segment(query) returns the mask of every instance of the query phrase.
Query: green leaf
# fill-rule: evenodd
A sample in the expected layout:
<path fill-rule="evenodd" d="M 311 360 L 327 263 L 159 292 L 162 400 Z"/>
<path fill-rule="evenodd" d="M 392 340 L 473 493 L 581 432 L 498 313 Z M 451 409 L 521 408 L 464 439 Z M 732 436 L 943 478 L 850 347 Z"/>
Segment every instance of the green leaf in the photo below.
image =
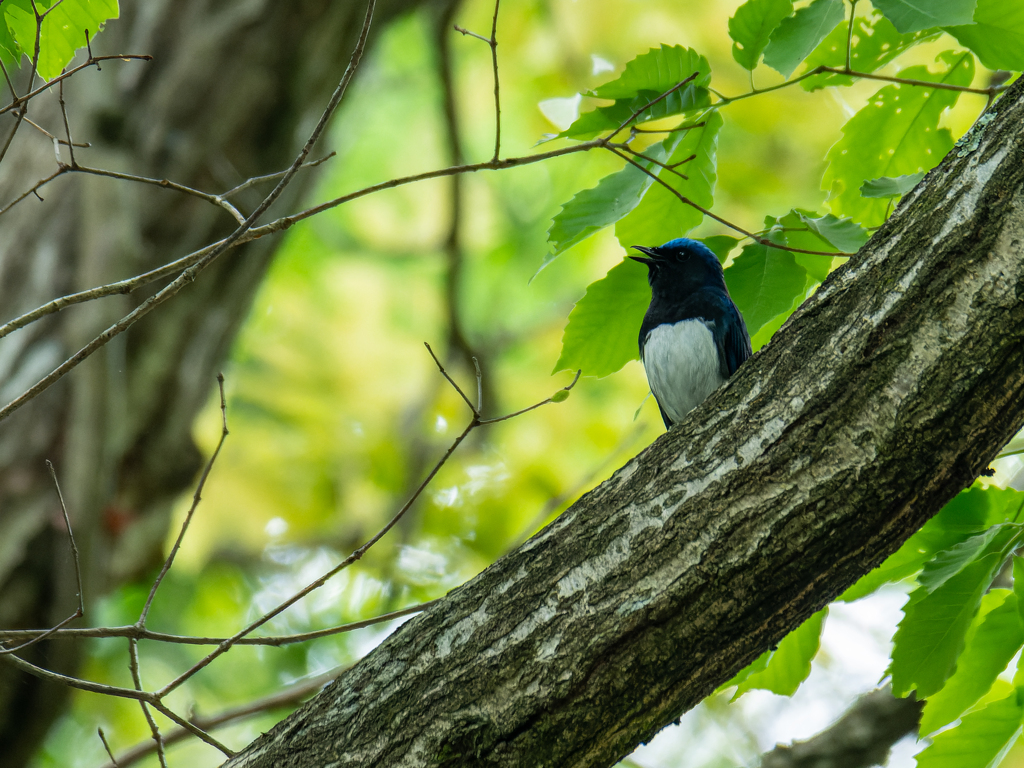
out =
<path fill-rule="evenodd" d="M 797 263 L 792 253 L 756 243 L 745 245 L 741 253 L 725 271 L 725 278 L 730 295 L 742 313 L 751 337 L 778 315 L 791 310 L 796 299 L 804 294 L 806 289 L 807 271 Z"/>
<path fill-rule="evenodd" d="M 92 39 L 107 20 L 118 16 L 119 12 L 117 0 L 64 0 L 45 15 L 39 35 L 38 73 L 47 80 L 57 76 L 72 59 L 76 50 L 86 47 L 86 29 Z M 29 0 L 7 0 L 3 4 L 4 32 L 0 34 L 0 54 L 7 63 L 20 63 L 22 53 L 31 58 L 35 52 L 36 20 Z M 36 4 L 40 11 L 48 10 L 54 3 L 42 0 Z"/>
<path fill-rule="evenodd" d="M 815 0 L 810 5 L 800 9 L 793 15 L 783 20 L 771 35 L 770 40 L 764 51 L 764 62 L 787 78 L 796 68 L 845 17 L 845 6 L 843 0 Z"/>
<path fill-rule="evenodd" d="M 616 100 L 634 97 L 644 92 L 652 92 L 657 96 L 677 85 L 695 73 L 700 73 L 692 85 L 706 88 L 711 82 L 710 66 L 707 59 L 693 50 L 680 46 L 668 46 L 663 44 L 659 49 L 652 49 L 628 62 L 622 74 L 617 78 L 598 87 L 586 95 Z"/>
<path fill-rule="evenodd" d="M 624 168 L 601 179 L 596 187 L 578 192 L 554 217 L 548 232 L 548 241 L 551 246 L 553 258 L 605 227 L 616 222 L 635 208 L 653 182 L 652 177 L 635 166 L 627 164 Z M 661 162 L 665 160 L 665 149 L 661 142 L 646 149 L 648 156 Z M 654 164 L 647 162 L 641 165 L 650 169 Z"/>
<path fill-rule="evenodd" d="M 830 245 L 843 252 L 850 253 L 856 253 L 868 240 L 870 233 L 850 218 L 838 218 L 831 214 L 819 217 L 811 217 L 801 213 L 799 218 L 811 230 Z"/>
<path fill-rule="evenodd" d="M 934 30 L 925 30 L 902 34 L 877 10 L 872 10 L 867 17 L 859 16 L 855 18 L 851 49 L 851 68 L 859 72 L 872 73 L 915 45 L 935 38 L 940 33 Z M 848 36 L 848 25 L 839 25 L 824 39 L 806 59 L 807 71 L 822 65 L 833 67 L 844 67 L 846 62 L 846 51 Z M 814 91 L 827 86 L 849 86 L 858 80 L 853 77 L 830 73 L 824 73 L 806 78 L 799 83 L 804 90 Z"/>
<path fill-rule="evenodd" d="M 843 128 L 843 137 L 828 151 L 828 164 L 821 187 L 829 192 L 828 202 L 834 214 L 849 216 L 867 227 L 881 224 L 886 213 L 887 201 L 860 197 L 859 189 L 865 180 L 909 174 L 933 168 L 954 145 L 948 129 L 938 127 L 941 115 L 957 102 L 958 91 L 904 86 L 893 84 L 880 89 L 869 101 Z M 925 67 L 911 67 L 900 72 L 900 77 L 969 86 L 974 74 L 973 54 L 956 54 L 946 51 L 937 57 L 945 66 L 944 72 L 932 73 Z"/>
<path fill-rule="evenodd" d="M 716 256 L 723 265 L 726 261 L 728 256 L 735 248 L 739 244 L 739 239 L 734 237 L 723 235 L 704 237 L 700 239 Z"/>
<path fill-rule="evenodd" d="M 906 33 L 934 27 L 972 23 L 977 0 L 872 0 L 872 4 L 888 18 L 899 32 Z"/>
<path fill-rule="evenodd" d="M 1003 561 L 1019 542 L 1022 536 L 1022 525 L 1006 522 L 968 538 L 952 547 L 937 553 L 933 559 L 926 563 L 918 579 L 918 583 L 929 592 L 933 592 L 975 560 L 989 554 L 998 554 Z"/>
<path fill-rule="evenodd" d="M 902 580 L 916 573 L 938 552 L 949 549 L 970 537 L 998 524 L 1011 521 L 1024 495 L 1011 489 L 985 488 L 975 484 L 955 497 L 879 567 L 864 576 L 840 597 L 840 601 L 851 602 L 872 593 L 884 584 Z"/>
<path fill-rule="evenodd" d="M 585 296 L 576 304 L 569 317 L 562 341 L 562 350 L 553 372 L 582 369 L 584 375 L 602 377 L 615 372 L 631 360 L 639 358 L 638 339 L 640 327 L 651 298 L 651 293 L 646 277 L 646 266 L 631 260 L 625 260 L 610 270 L 605 277 L 589 285 Z"/>
<path fill-rule="evenodd" d="M 939 692 L 928 698 L 922 715 L 919 732 L 923 736 L 933 732 L 953 721 L 974 704 L 988 691 L 999 674 L 1003 671 L 1024 642 L 1024 630 L 1018 609 L 1018 600 L 1012 591 L 994 588 L 984 596 L 978 613 L 966 635 L 964 650 L 957 662 L 957 669 Z"/>
<path fill-rule="evenodd" d="M 903 610 L 904 615 L 893 638 L 894 644 L 889 672 L 892 676 L 893 694 L 901 697 L 916 689 L 919 698 L 926 698 L 941 689 L 945 681 L 953 672 L 964 645 L 964 638 L 982 596 L 990 584 L 1001 562 L 1000 555 L 992 553 L 968 565 L 932 592 L 921 586 L 914 590 Z"/>
<path fill-rule="evenodd" d="M 616 100 L 613 104 L 584 113 L 567 129 L 557 136 L 578 139 L 589 139 L 603 132 L 616 130 L 636 114 L 632 124 L 637 124 L 648 121 L 701 110 L 710 105 L 710 96 L 708 90 L 692 83 L 660 100 L 662 92 L 644 91 L 633 97 Z M 648 110 L 644 108 L 653 104 Z"/>
<path fill-rule="evenodd" d="M 901 196 L 915 187 L 925 176 L 927 172 L 921 172 L 893 177 L 882 177 L 864 182 L 860 188 L 861 197 L 869 198 L 891 198 Z"/>
<path fill-rule="evenodd" d="M 1009 695 L 965 716 L 960 725 L 935 736 L 931 744 L 916 756 L 917 768 L 987 768 L 996 764 L 1004 751 L 1009 747 L 1019 731 L 1024 710 L 1024 692 L 1016 688 Z"/>
<path fill-rule="evenodd" d="M 655 246 L 686 235 L 702 221 L 703 213 L 682 201 L 659 181 L 646 191 L 641 202 L 631 211 L 617 222 L 615 232 L 620 244 L 627 249 L 634 244 Z M 703 119 L 704 127 L 689 129 L 672 151 L 666 164 L 671 166 L 693 156 L 693 160 L 678 166 L 676 170 L 688 177 L 684 179 L 669 170 L 655 166 L 651 168 L 660 179 L 681 195 L 706 209 L 713 205 L 713 193 L 716 180 L 716 157 L 718 137 L 724 119 L 714 110 Z"/>
<path fill-rule="evenodd" d="M 774 652 L 768 652 L 763 663 L 760 657 L 754 665 L 764 665 L 752 671 L 738 682 L 738 688 L 732 699 L 734 701 L 747 691 L 754 689 L 768 690 L 780 695 L 792 696 L 810 673 L 812 660 L 819 649 L 821 632 L 828 609 L 826 608 L 814 614 L 806 621 L 782 640 Z"/>
<path fill-rule="evenodd" d="M 1002 69 L 1014 71 L 1024 70 L 1024 4 L 1017 0 L 979 0 L 973 16 L 974 24 L 948 27 L 945 31 L 952 35 L 963 45 L 974 51 L 985 66 L 994 70 Z"/>
<path fill-rule="evenodd" d="M 1022 623 L 1024 625 L 1024 558 L 1014 555 L 1012 566 L 1013 584 L 1014 592 L 1017 597 L 1017 603 Z"/>
<path fill-rule="evenodd" d="M 733 58 L 747 70 L 752 70 L 756 67 L 772 33 L 783 19 L 793 14 L 792 0 L 747 0 L 736 11 L 733 17 L 729 19 L 728 25 L 729 35 L 734 41 L 732 52 Z"/>

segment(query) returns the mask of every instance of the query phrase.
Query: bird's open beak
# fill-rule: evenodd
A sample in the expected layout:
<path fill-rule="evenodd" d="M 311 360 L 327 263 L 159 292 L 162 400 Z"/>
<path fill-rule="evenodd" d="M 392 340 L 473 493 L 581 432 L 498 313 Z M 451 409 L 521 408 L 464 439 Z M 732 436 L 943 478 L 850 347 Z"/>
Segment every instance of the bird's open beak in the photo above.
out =
<path fill-rule="evenodd" d="M 630 255 L 628 258 L 645 264 L 649 266 L 654 263 L 654 258 L 656 255 L 651 248 L 643 246 L 635 245 L 631 247 L 653 258 L 644 258 Z"/>

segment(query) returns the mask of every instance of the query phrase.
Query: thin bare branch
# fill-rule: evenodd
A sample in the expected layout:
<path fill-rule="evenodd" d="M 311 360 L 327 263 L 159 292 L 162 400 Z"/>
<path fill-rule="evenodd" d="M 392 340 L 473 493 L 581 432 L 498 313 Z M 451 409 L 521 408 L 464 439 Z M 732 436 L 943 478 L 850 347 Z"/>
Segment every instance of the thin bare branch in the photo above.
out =
<path fill-rule="evenodd" d="M 153 631 L 134 624 L 114 627 L 98 627 L 51 630 L 0 630 L 0 639 L 17 639 L 34 638 L 45 633 L 52 633 L 60 637 L 97 638 L 101 639 L 118 638 L 130 638 L 185 645 L 219 645 L 230 640 L 224 637 L 178 635 Z M 426 610 L 434 605 L 438 600 L 432 600 L 367 619 L 309 632 L 284 635 L 245 637 L 236 640 L 234 645 L 282 646 L 349 632 L 389 621 Z"/>
<path fill-rule="evenodd" d="M 577 370 L 574 378 L 570 384 L 560 390 L 554 395 L 544 400 L 525 408 L 508 414 L 503 416 L 490 419 L 480 419 L 479 425 L 485 425 L 497 423 L 508 420 L 536 409 L 550 403 L 563 401 L 566 397 L 559 397 L 560 392 L 569 392 L 577 383 L 581 375 L 582 370 Z"/>
<path fill-rule="evenodd" d="M 97 728 L 98 735 L 103 745 L 106 752 L 110 758 L 111 761 L 110 766 L 113 768 L 121 768 L 116 758 L 115 758 L 103 731 L 102 727 Z"/>
<path fill-rule="evenodd" d="M 216 197 L 222 199 L 226 199 L 256 184 L 281 178 L 289 171 L 285 170 L 279 172 L 253 177 L 225 192 Z M 320 159 L 303 163 L 300 167 L 302 169 L 312 168 L 317 166 L 336 156 L 337 151 L 332 151 Z"/>
<path fill-rule="evenodd" d="M 606 141 L 610 141 L 642 113 L 650 109 L 655 105 L 694 80 L 701 73 L 695 72 L 677 84 L 664 92 L 647 104 L 637 109 L 616 129 L 608 136 L 606 137 Z"/>
<path fill-rule="evenodd" d="M 17 109 L 26 102 L 60 82 L 91 66 L 98 66 L 98 62 L 110 60 L 120 60 L 124 61 L 137 60 L 151 61 L 153 57 L 149 55 L 125 54 L 112 54 L 114 55 L 90 56 L 87 61 L 65 72 L 35 89 L 30 91 L 23 96 L 15 96 L 11 103 L 0 109 L 0 115 Z"/>
<path fill-rule="evenodd" d="M 139 704 L 145 719 L 150 729 L 152 739 L 162 768 L 168 768 L 166 758 L 162 736 L 158 726 L 150 711 L 146 702 L 140 700 Z M 143 691 L 138 654 L 138 647 L 136 639 L 129 639 L 129 668 L 136 690 Z"/>
<path fill-rule="evenodd" d="M 470 399 L 454 380 L 447 372 L 441 362 L 427 342 L 424 342 L 424 345 L 435 362 L 440 372 L 467 404 L 475 416 L 479 416 L 479 412 Z"/>
<path fill-rule="evenodd" d="M 14 655 L 8 655 L 0 657 L 28 674 L 77 689 L 99 694 L 155 703 L 157 699 L 154 693 L 97 683 L 67 676 L 41 668 Z"/>
<path fill-rule="evenodd" d="M 238 722 L 280 708 L 293 706 L 309 696 L 317 692 L 340 675 L 348 667 L 336 669 L 316 676 L 271 695 L 213 715 L 190 717 L 188 721 L 207 732 L 220 726 Z M 125 768 L 154 753 L 155 749 L 150 740 L 123 751 L 116 759 L 109 752 L 112 762 L 102 768 Z M 192 732 L 179 726 L 165 733 L 163 739 L 166 747 L 190 737 Z"/>
<path fill-rule="evenodd" d="M 224 375 L 218 372 L 217 379 L 219 389 L 222 420 L 222 432 L 216 447 L 205 466 L 193 496 L 193 500 L 184 520 L 178 536 L 159 573 L 152 586 L 137 623 L 143 629 L 157 591 L 164 578 L 172 565 L 197 508 L 201 500 L 201 495 L 214 464 L 229 433 L 226 415 L 226 403 L 224 391 Z"/>
<path fill-rule="evenodd" d="M 204 730 L 188 720 L 179 716 L 158 700 L 151 705 L 166 717 L 174 722 L 194 736 L 220 751 L 227 757 L 232 757 L 236 752 L 231 749 L 210 735 Z"/>
<path fill-rule="evenodd" d="M 55 626 L 36 635 L 26 642 L 13 648 L 6 648 L 0 649 L 0 656 L 14 653 L 41 641 L 46 638 L 57 633 L 68 624 L 84 615 L 84 599 L 79 552 L 74 539 L 71 523 L 53 465 L 50 461 L 46 459 L 46 464 L 53 480 L 58 496 L 69 537 L 70 549 L 72 554 L 76 579 L 78 606 L 74 612 Z"/>

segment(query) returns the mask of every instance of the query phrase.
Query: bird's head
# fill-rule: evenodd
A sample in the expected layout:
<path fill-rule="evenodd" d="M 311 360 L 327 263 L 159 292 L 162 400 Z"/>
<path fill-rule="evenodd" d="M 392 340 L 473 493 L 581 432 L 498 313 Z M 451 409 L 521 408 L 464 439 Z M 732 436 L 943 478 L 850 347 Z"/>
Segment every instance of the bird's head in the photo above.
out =
<path fill-rule="evenodd" d="M 629 258 L 648 265 L 648 280 L 654 290 L 662 289 L 684 291 L 707 286 L 724 286 L 724 278 L 721 264 L 713 252 L 701 242 L 686 238 L 678 238 L 658 247 L 632 246 L 646 256 L 630 256 Z"/>

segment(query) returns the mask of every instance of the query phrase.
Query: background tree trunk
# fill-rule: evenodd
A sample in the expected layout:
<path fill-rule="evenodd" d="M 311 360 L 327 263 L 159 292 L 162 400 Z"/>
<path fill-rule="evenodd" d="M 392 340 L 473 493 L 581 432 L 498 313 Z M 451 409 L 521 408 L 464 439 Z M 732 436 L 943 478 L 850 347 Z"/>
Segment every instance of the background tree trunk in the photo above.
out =
<path fill-rule="evenodd" d="M 162 556 L 170 502 L 191 482 L 201 459 L 191 439 L 191 421 L 215 388 L 215 377 L 278 242 L 268 237 L 226 255 L 179 296 L 153 313 L 0 426 L 0 625 L 11 628 L 50 626 L 71 613 L 77 603 L 74 574 L 58 500 L 43 461 L 50 458 L 56 465 L 82 555 L 87 600 L 154 565 Z M 74 76 L 65 89 L 74 140 L 92 142 L 93 148 L 75 150 L 78 162 L 92 166 L 175 181 L 219 193 L 253 176 L 286 169 L 344 70 L 366 9 L 362 2 L 318 0 L 284 3 L 267 0 L 151 0 L 145 3 L 122 2 L 122 14 L 93 42 L 94 53 L 149 53 L 153 62 L 110 63 Z M 230 232 L 235 224 L 225 212 L 202 200 L 149 186 L 72 174 L 43 189 L 44 202 L 29 198 L 3 217 L 0 227 L 0 309 L 5 321 L 63 294 L 131 276 L 173 260 Z M 149 295 L 144 291 L 75 307 L 0 340 L 0 398 L 5 404 Z M 22 674 L 0 664 L 0 754 L 11 768 L 25 763 L 60 710 L 67 690 Z M 53 143 L 24 124 L 0 170 L 0 205 L 54 170 Z M 24 653 L 28 660 L 56 671 L 73 673 L 80 643 L 47 641 Z M 62 133 L 54 94 L 30 102 L 29 116 L 57 135 Z M 316 172 L 303 172 L 274 208 L 290 211 Z M 374 22 L 376 30 L 415 0 L 380 0 Z M 264 185 L 241 195 L 237 202 L 248 211 L 270 187 Z"/>
<path fill-rule="evenodd" d="M 530 541 L 411 621 L 318 696 L 225 764 L 232 767 L 391 766 L 609 766 L 679 716 L 881 561 L 982 471 L 1024 421 L 1024 82 L 1019 81 L 993 108 L 997 118 L 966 138 L 903 202 L 891 220 L 790 319 L 775 339 L 742 368 L 727 386 Z"/>

